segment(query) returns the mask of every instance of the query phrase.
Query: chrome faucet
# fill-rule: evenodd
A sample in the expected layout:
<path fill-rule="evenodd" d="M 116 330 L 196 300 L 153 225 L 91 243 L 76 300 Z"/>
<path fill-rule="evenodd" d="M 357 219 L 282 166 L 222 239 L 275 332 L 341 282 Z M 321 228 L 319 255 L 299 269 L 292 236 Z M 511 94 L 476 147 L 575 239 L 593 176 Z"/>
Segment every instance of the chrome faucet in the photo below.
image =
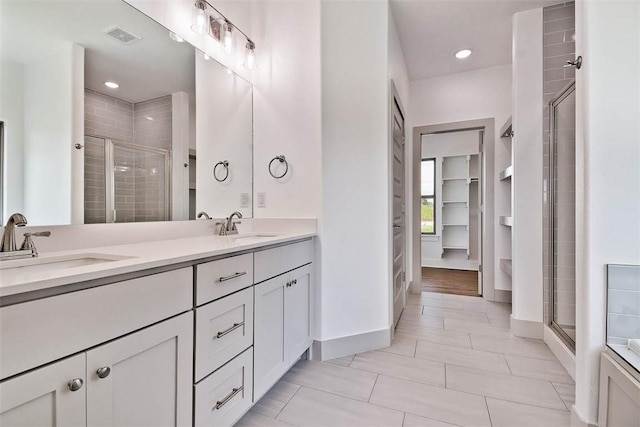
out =
<path fill-rule="evenodd" d="M 206 220 L 211 220 L 212 218 L 204 211 L 202 211 L 197 214 L 197 218 L 199 219 L 204 216 Z"/>
<path fill-rule="evenodd" d="M 48 237 L 51 235 L 51 231 L 41 231 L 43 232 L 27 233 L 24 234 L 24 240 L 20 249 L 23 250 L 27 250 L 31 251 L 31 257 L 38 257 L 38 252 L 36 247 L 31 236 Z"/>
<path fill-rule="evenodd" d="M 238 234 L 237 226 L 236 225 L 242 223 L 239 221 L 233 221 L 234 215 L 239 219 L 243 218 L 242 217 L 242 213 L 236 211 L 231 214 L 227 219 L 226 217 L 226 222 L 219 222 L 215 224 L 220 226 L 219 236 L 233 235 Z"/>
<path fill-rule="evenodd" d="M 17 251 L 17 247 L 15 235 L 15 227 L 22 227 L 27 224 L 27 220 L 25 216 L 19 213 L 14 213 L 8 220 L 5 226 L 0 244 L 0 252 L 13 252 Z"/>

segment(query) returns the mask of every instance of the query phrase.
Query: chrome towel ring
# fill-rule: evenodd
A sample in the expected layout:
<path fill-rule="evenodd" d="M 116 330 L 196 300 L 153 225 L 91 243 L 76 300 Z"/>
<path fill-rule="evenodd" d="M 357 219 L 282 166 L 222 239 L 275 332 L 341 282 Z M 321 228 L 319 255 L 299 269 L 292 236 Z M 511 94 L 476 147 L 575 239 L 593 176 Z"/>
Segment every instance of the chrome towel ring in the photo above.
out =
<path fill-rule="evenodd" d="M 221 182 L 225 181 L 228 178 L 229 174 L 229 162 L 226 160 L 222 161 L 220 161 L 214 166 L 213 171 L 213 175 L 216 180 L 216 181 Z M 226 172 L 223 178 L 219 178 L 217 172 L 217 168 L 220 166 L 224 167 Z"/>
<path fill-rule="evenodd" d="M 289 169 L 289 165 L 284 155 L 278 155 L 271 160 L 268 166 L 268 168 L 270 175 L 276 179 L 278 179 L 282 178 L 287 174 Z M 285 171 L 280 175 L 279 176 L 275 175 L 272 171 L 272 165 L 274 161 L 276 161 L 277 159 L 280 163 L 284 163 L 285 167 Z"/>

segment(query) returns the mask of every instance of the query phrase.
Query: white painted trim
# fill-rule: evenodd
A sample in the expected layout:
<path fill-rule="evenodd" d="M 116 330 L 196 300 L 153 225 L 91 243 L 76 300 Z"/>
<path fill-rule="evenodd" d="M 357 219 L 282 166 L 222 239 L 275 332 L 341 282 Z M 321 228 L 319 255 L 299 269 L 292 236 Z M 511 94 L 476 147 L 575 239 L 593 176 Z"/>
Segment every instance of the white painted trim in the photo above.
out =
<path fill-rule="evenodd" d="M 510 327 L 513 334 L 520 337 L 530 338 L 537 339 L 543 339 L 544 333 L 543 324 L 544 323 L 540 322 L 518 319 L 511 314 L 510 319 Z"/>
<path fill-rule="evenodd" d="M 389 347 L 391 342 L 391 328 L 364 333 L 321 341 L 317 340 L 313 341 L 311 358 L 314 360 L 328 360 L 382 348 Z"/>
<path fill-rule="evenodd" d="M 575 405 L 572 405 L 571 410 L 571 422 L 570 426 L 573 427 L 598 427 L 594 424 L 591 424 L 586 421 L 584 421 L 584 419 L 578 411 Z"/>
<path fill-rule="evenodd" d="M 495 303 L 496 302 L 508 303 L 511 304 L 512 300 L 512 292 L 508 290 L 495 290 L 494 299 Z"/>
<path fill-rule="evenodd" d="M 575 355 L 553 331 L 548 325 L 544 325 L 544 341 L 575 382 L 576 376 L 576 359 Z"/>
<path fill-rule="evenodd" d="M 640 382 L 608 353 L 612 350 L 606 349 L 601 355 L 599 398 L 598 425 L 605 427 L 610 425 L 614 427 L 614 422 L 609 421 L 609 411 L 614 407 L 618 412 L 618 423 L 620 419 L 620 412 L 624 411 L 624 406 L 610 401 L 609 392 L 611 383 L 615 384 L 633 403 L 635 407 L 640 406 Z"/>

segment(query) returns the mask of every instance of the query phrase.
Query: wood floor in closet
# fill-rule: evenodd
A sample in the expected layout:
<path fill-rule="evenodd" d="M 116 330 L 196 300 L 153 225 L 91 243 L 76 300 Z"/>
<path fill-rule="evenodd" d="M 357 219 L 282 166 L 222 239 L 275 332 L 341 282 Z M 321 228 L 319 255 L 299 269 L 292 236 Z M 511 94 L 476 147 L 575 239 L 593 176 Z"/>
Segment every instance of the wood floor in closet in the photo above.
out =
<path fill-rule="evenodd" d="M 435 292 L 460 295 L 473 296 L 478 296 L 478 271 L 473 271 L 422 267 L 422 292 Z"/>

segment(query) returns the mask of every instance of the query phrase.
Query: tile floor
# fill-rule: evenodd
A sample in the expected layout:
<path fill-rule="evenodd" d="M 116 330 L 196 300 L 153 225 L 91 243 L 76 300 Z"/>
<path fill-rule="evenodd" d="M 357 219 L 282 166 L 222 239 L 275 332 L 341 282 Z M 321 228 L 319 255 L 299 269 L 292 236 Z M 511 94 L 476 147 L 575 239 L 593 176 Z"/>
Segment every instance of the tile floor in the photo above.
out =
<path fill-rule="evenodd" d="M 574 401 L 574 382 L 542 341 L 517 338 L 509 332 L 510 305 L 486 302 L 482 298 L 424 292 L 420 295 L 412 295 L 402 315 L 392 347 L 323 362 L 300 361 L 240 420 L 237 426 L 319 426 L 335 427 L 342 426 L 437 427 L 468 426 L 519 427 L 533 426 L 562 427 L 570 425 L 570 408 Z"/>

